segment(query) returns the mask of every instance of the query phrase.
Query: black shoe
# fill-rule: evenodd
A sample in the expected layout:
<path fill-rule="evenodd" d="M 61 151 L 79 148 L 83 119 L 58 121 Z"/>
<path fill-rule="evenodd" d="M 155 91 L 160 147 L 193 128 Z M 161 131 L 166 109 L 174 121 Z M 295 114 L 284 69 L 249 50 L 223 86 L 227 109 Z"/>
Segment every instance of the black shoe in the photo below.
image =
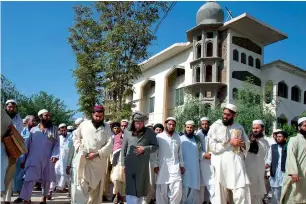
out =
<path fill-rule="evenodd" d="M 13 203 L 19 203 L 23 202 L 23 199 L 19 197 L 13 201 L 15 202 Z"/>

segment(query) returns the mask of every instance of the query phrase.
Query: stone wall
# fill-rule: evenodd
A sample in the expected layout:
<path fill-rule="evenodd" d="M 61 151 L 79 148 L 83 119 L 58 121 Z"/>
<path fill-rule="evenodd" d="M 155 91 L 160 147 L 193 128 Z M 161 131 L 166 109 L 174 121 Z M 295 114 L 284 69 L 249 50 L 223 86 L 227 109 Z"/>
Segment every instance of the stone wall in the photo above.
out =
<path fill-rule="evenodd" d="M 220 69 L 221 77 L 221 82 L 223 83 L 227 83 L 227 30 L 225 31 L 219 32 L 220 41 L 222 50 L 221 51 L 221 58 L 224 60 L 221 62 Z"/>

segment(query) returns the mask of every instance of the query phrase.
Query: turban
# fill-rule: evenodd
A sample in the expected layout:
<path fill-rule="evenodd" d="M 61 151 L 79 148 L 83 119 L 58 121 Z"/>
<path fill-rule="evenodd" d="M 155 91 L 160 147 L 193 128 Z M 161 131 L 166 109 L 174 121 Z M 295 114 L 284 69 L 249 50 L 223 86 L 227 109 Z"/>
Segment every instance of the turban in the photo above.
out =
<path fill-rule="evenodd" d="M 207 117 L 203 117 L 199 120 L 202 121 L 209 121 L 209 118 Z"/>
<path fill-rule="evenodd" d="M 153 129 L 156 130 L 154 129 L 158 128 L 162 129 L 163 132 L 164 128 L 162 124 L 158 123 L 154 125 Z"/>
<path fill-rule="evenodd" d="M 190 120 L 186 122 L 185 125 L 194 125 L 194 122 L 191 120 Z"/>
<path fill-rule="evenodd" d="M 299 126 L 302 122 L 306 121 L 306 117 L 303 117 L 298 120 L 298 124 Z"/>
<path fill-rule="evenodd" d="M 16 104 L 17 105 L 16 101 L 12 99 L 8 100 L 7 100 L 5 104 L 8 105 L 10 103 Z"/>
<path fill-rule="evenodd" d="M 132 121 L 137 122 L 144 122 L 144 121 L 148 120 L 148 119 L 147 115 L 141 112 L 138 112 L 138 111 L 134 113 L 132 117 Z"/>
<path fill-rule="evenodd" d="M 237 107 L 235 105 L 231 104 L 227 104 L 224 108 L 224 109 L 228 109 L 236 113 L 237 111 Z"/>
<path fill-rule="evenodd" d="M 57 127 L 59 128 L 66 127 L 66 124 L 62 123 Z"/>
<path fill-rule="evenodd" d="M 101 105 L 96 105 L 95 107 L 94 105 L 93 111 L 96 112 L 104 112 L 104 107 Z"/>
<path fill-rule="evenodd" d="M 48 112 L 48 110 L 44 109 L 43 109 L 38 112 L 38 116 L 42 115 L 43 114 Z"/>
<path fill-rule="evenodd" d="M 278 134 L 282 134 L 286 139 L 288 137 L 288 133 L 286 131 L 282 131 L 282 130 L 278 132 L 276 133 Z"/>
<path fill-rule="evenodd" d="M 264 125 L 263 121 L 261 120 L 254 120 L 253 123 L 253 125 L 257 125 L 256 124 L 260 125 Z"/>
<path fill-rule="evenodd" d="M 176 119 L 173 117 L 168 117 L 165 122 L 166 123 L 170 120 L 174 121 L 176 124 Z"/>

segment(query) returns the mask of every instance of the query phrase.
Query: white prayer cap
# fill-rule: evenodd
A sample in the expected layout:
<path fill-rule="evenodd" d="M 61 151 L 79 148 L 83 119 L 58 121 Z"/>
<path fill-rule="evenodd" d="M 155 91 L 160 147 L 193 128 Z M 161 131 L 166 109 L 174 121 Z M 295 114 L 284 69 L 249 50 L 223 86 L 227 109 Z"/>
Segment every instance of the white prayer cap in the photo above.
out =
<path fill-rule="evenodd" d="M 298 120 L 298 124 L 299 126 L 302 122 L 306 121 L 306 117 L 303 117 Z"/>
<path fill-rule="evenodd" d="M 68 125 L 67 130 L 73 130 L 75 128 L 73 126 L 69 126 Z"/>
<path fill-rule="evenodd" d="M 166 123 L 170 120 L 174 121 L 176 124 L 176 119 L 173 117 L 168 117 L 165 122 Z"/>
<path fill-rule="evenodd" d="M 84 120 L 83 118 L 77 118 L 75 121 L 76 126 L 77 125 L 81 124 Z"/>
<path fill-rule="evenodd" d="M 17 104 L 15 100 L 11 99 L 9 100 L 7 100 L 5 104 L 6 104 L 6 105 L 10 103 Z"/>
<path fill-rule="evenodd" d="M 275 129 L 273 132 L 273 134 L 279 132 L 283 130 L 279 129 Z"/>
<path fill-rule="evenodd" d="M 202 121 L 209 121 L 209 118 L 207 117 L 203 117 L 199 120 Z"/>
<path fill-rule="evenodd" d="M 263 121 L 261 120 L 254 120 L 253 123 L 253 125 L 257 124 L 260 125 L 264 125 Z"/>
<path fill-rule="evenodd" d="M 153 127 L 153 124 L 148 124 L 146 125 L 144 126 L 146 127 Z"/>
<path fill-rule="evenodd" d="M 185 124 L 186 125 L 194 125 L 194 122 L 192 120 L 188 120 Z"/>
<path fill-rule="evenodd" d="M 223 108 L 231 110 L 236 113 L 237 111 L 237 107 L 234 105 L 232 104 L 228 104 Z"/>
<path fill-rule="evenodd" d="M 130 122 L 126 119 L 122 119 L 124 120 L 121 120 L 121 122 L 128 122 L 126 123 Z"/>
<path fill-rule="evenodd" d="M 44 109 L 43 109 L 38 112 L 38 116 L 42 115 L 43 114 L 48 112 L 48 110 Z"/>
<path fill-rule="evenodd" d="M 57 127 L 59 128 L 66 127 L 66 124 L 62 123 Z"/>
<path fill-rule="evenodd" d="M 109 125 L 113 123 L 113 121 L 108 121 L 107 124 Z"/>
<path fill-rule="evenodd" d="M 23 123 L 26 123 L 26 118 L 24 118 L 23 121 Z"/>

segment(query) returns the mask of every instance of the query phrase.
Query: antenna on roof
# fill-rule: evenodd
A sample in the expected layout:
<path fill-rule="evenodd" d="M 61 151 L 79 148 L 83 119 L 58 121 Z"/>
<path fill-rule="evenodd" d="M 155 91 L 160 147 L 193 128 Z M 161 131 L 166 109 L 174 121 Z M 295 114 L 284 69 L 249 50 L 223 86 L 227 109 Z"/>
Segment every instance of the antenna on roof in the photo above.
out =
<path fill-rule="evenodd" d="M 225 8 L 228 14 L 228 16 L 226 20 L 227 21 L 233 19 L 232 13 L 226 6 Z"/>

